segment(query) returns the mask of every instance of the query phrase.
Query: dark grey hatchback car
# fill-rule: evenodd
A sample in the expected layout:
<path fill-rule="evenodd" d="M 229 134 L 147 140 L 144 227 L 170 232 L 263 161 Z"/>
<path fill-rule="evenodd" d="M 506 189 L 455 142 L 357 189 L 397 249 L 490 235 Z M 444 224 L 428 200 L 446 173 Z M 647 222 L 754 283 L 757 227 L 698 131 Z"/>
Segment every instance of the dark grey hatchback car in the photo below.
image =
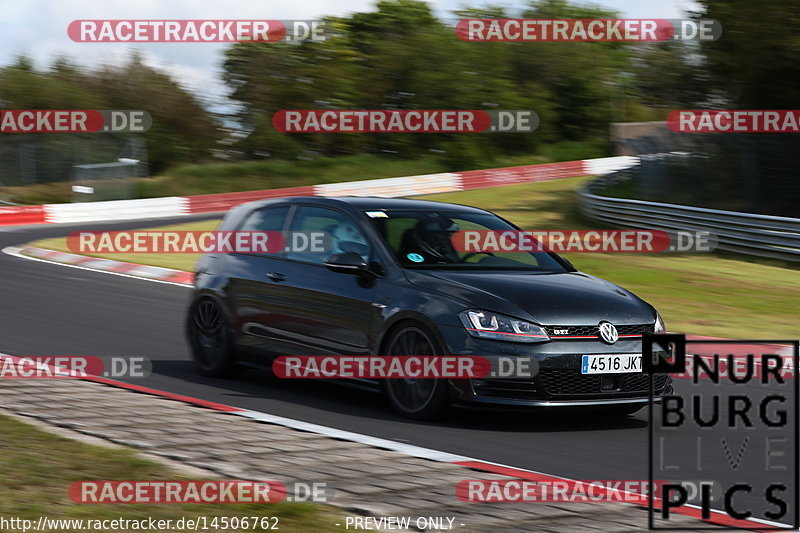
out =
<path fill-rule="evenodd" d="M 585 407 L 617 414 L 633 413 L 648 403 L 650 378 L 641 371 L 642 334 L 664 332 L 664 324 L 654 308 L 628 291 L 606 281 L 577 271 L 568 261 L 550 252 L 458 253 L 449 241 L 457 229 L 518 230 L 513 224 L 485 210 L 440 202 L 377 198 L 308 198 L 275 199 L 242 204 L 228 212 L 218 231 L 310 232 L 325 231 L 331 239 L 325 253 L 288 249 L 269 254 L 237 253 L 207 254 L 200 259 L 185 328 L 196 369 L 207 376 L 223 376 L 239 365 L 268 365 L 278 355 L 474 355 L 530 359 L 536 372 L 527 378 L 441 379 L 394 379 L 358 382 L 384 392 L 392 406 L 403 415 L 417 419 L 433 417 L 454 403 L 511 406 Z M 656 395 L 669 393 L 672 385 L 666 375 L 653 378 Z M 628 371 L 609 372 L 605 364 L 624 356 Z"/>

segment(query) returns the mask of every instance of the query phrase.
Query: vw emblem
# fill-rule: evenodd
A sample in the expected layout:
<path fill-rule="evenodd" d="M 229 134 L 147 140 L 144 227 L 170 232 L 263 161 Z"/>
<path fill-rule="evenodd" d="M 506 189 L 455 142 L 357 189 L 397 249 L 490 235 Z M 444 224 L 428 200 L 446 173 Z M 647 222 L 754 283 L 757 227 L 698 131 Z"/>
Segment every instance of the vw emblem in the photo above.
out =
<path fill-rule="evenodd" d="M 599 330 L 600 336 L 602 341 L 608 344 L 613 344 L 617 341 L 619 336 L 616 327 L 612 323 L 608 322 L 601 322 L 599 325 Z"/>

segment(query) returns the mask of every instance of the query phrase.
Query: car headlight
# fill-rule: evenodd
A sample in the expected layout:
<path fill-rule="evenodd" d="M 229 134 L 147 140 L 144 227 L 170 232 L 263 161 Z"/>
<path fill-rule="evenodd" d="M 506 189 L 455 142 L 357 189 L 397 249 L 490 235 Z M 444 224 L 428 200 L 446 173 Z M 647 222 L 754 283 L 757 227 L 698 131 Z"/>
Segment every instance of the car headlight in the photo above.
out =
<path fill-rule="evenodd" d="M 664 322 L 661 316 L 657 313 L 654 332 L 657 333 L 664 333 L 666 330 Z"/>
<path fill-rule="evenodd" d="M 498 340 L 528 343 L 549 341 L 550 337 L 543 328 L 535 324 L 500 314 L 481 310 L 468 310 L 459 314 L 459 318 L 469 334 L 475 337 Z"/>

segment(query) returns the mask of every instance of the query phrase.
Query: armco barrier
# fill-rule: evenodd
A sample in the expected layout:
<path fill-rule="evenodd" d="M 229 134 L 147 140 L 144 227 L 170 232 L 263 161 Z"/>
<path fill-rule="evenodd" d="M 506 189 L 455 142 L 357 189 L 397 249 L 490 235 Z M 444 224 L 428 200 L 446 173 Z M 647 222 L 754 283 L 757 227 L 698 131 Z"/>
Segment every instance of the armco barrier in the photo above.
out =
<path fill-rule="evenodd" d="M 39 224 L 45 222 L 45 211 L 43 206 L 14 206 L 10 207 L 0 207 L 0 226 L 6 225 Z"/>
<path fill-rule="evenodd" d="M 606 158 L 482 170 L 335 183 L 276 189 L 179 197 L 32 206 L 0 207 L 0 225 L 50 223 L 66 223 L 123 220 L 169 217 L 202 213 L 223 212 L 238 204 L 261 199 L 297 196 L 363 196 L 396 197 L 459 191 L 588 175 L 601 175 L 633 165 L 637 158 L 625 157 Z"/>
<path fill-rule="evenodd" d="M 795 261 L 800 261 L 800 219 L 749 213 L 720 210 L 638 200 L 602 196 L 594 193 L 607 183 L 614 180 L 616 176 L 607 176 L 593 182 L 578 192 L 580 211 L 587 217 L 616 226 L 660 230 L 668 232 L 685 231 L 707 231 L 716 237 L 718 249 L 762 257 Z"/>

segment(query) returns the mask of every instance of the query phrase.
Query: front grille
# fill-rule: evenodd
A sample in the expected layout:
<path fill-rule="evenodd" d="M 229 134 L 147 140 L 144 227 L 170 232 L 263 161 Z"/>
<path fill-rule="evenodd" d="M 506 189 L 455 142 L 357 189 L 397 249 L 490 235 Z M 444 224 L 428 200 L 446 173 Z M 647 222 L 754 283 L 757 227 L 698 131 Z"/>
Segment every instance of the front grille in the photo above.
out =
<path fill-rule="evenodd" d="M 654 333 L 655 329 L 654 324 L 643 324 L 639 325 L 619 325 L 615 326 L 618 331 L 619 335 L 642 335 L 645 333 Z"/>
<path fill-rule="evenodd" d="M 479 395 L 523 400 L 540 398 L 539 389 L 535 381 L 527 380 L 501 379 L 481 379 L 481 385 L 474 385 L 475 393 Z"/>
<path fill-rule="evenodd" d="M 649 381 L 648 374 L 644 373 L 610 374 L 594 374 L 586 375 L 575 369 L 541 369 L 539 379 L 545 392 L 549 395 L 558 396 L 568 396 L 607 394 L 647 393 L 649 389 Z M 654 379 L 654 391 L 657 395 L 664 389 L 668 381 L 668 376 L 664 374 L 655 374 Z"/>
<path fill-rule="evenodd" d="M 478 384 L 473 385 L 476 394 L 491 397 L 525 400 L 544 399 L 548 397 L 568 396 L 605 397 L 619 395 L 647 395 L 649 390 L 648 374 L 643 373 L 583 375 L 579 370 L 549 369 L 542 369 L 535 380 L 507 379 L 486 379 L 476 380 Z M 669 377 L 665 374 L 656 374 L 654 378 L 654 395 L 660 395 L 668 383 Z"/>
<path fill-rule="evenodd" d="M 562 338 L 567 339 L 579 337 L 599 337 L 599 326 L 564 326 L 553 325 L 549 326 L 543 326 L 550 337 L 555 339 Z M 654 324 L 640 324 L 638 325 L 615 325 L 619 335 L 624 336 L 633 335 L 640 336 L 645 333 L 654 333 Z"/>

